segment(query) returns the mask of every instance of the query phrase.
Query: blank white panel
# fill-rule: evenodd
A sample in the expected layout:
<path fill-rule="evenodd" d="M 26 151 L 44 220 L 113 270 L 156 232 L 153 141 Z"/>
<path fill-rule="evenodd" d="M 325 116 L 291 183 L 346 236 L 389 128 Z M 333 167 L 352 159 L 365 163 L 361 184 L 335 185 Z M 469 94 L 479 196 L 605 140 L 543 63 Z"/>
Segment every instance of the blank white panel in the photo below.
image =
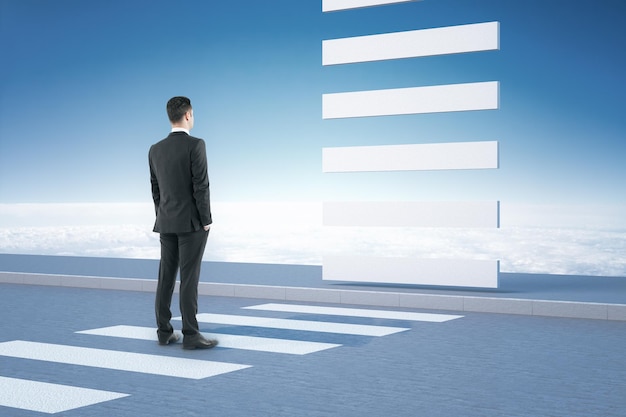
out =
<path fill-rule="evenodd" d="M 322 99 L 322 107 L 323 119 L 413 114 L 497 109 L 499 105 L 499 83 L 496 81 L 486 82 L 446 85 L 378 90 L 323 94 Z"/>
<path fill-rule="evenodd" d="M 428 201 L 426 202 L 323 202 L 323 226 L 355 226 L 378 227 L 455 227 L 478 228 L 499 228 L 499 201 L 459 202 L 436 202 Z"/>
<path fill-rule="evenodd" d="M 420 1 L 418 0 L 322 0 L 322 11 L 325 12 L 342 10 L 366 7 L 388 5 L 388 4 L 403 3 L 414 1 Z"/>
<path fill-rule="evenodd" d="M 331 65 L 397 59 L 439 55 L 494 50 L 499 49 L 499 22 L 489 22 L 456 26 L 400 32 L 326 40 L 322 41 L 322 65 Z"/>
<path fill-rule="evenodd" d="M 498 288 L 499 261 L 477 260 L 419 259 L 346 256 L 326 256 L 323 260 L 323 280 L 327 280 L 372 283 L 382 283 L 469 287 Z"/>
<path fill-rule="evenodd" d="M 414 170 L 442 170 L 465 169 L 494 169 L 499 167 L 498 146 L 498 141 L 490 141 L 486 142 L 462 142 L 456 143 L 422 144 L 346 147 L 322 148 L 322 156 L 323 172 L 409 171 Z"/>
<path fill-rule="evenodd" d="M 129 396 L 128 394 L 62 385 L 0 376 L 0 406 L 51 414 L 67 411 Z"/>

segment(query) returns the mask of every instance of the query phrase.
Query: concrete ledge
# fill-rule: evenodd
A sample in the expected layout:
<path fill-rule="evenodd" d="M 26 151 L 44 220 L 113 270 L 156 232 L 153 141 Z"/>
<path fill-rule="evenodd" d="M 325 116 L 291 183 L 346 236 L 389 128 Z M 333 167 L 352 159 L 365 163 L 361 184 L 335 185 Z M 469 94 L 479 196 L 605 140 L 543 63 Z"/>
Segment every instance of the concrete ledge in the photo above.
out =
<path fill-rule="evenodd" d="M 609 304 L 608 307 L 608 320 L 611 320 L 626 321 L 626 305 L 616 304 Z"/>
<path fill-rule="evenodd" d="M 156 291 L 157 284 L 155 280 L 144 279 L 126 278 L 97 277 L 91 276 L 65 275 L 23 273 L 6 272 L 0 272 L 0 283 L 6 283 L 30 285 L 56 286 L 80 288 L 138 291 Z M 178 282 L 176 288 L 178 289 Z"/>
<path fill-rule="evenodd" d="M 608 319 L 608 304 L 594 303 L 584 303 L 574 302 L 556 301 L 534 300 L 532 304 L 533 315 L 559 317 L 594 319 Z"/>
<path fill-rule="evenodd" d="M 399 298 L 399 307 L 444 310 L 463 311 L 464 307 L 464 302 L 463 297 L 456 296 L 424 294 L 402 293 Z"/>
<path fill-rule="evenodd" d="M 235 284 L 231 284 L 234 288 L 234 297 L 251 298 L 273 299 L 277 300 L 286 300 L 286 290 L 284 287 L 255 285 Z"/>
<path fill-rule="evenodd" d="M 286 300 L 305 302 L 333 303 L 340 304 L 341 302 L 341 290 L 318 289 L 312 288 L 306 288 L 286 287 Z"/>
<path fill-rule="evenodd" d="M 198 287 L 198 291 L 199 295 L 216 296 L 235 297 L 235 292 L 233 286 L 229 284 L 223 284 L 205 283 L 201 282 Z"/>
<path fill-rule="evenodd" d="M 536 316 L 587 319 L 626 321 L 626 304 L 618 304 L 524 299 L 412 293 L 296 287 L 200 282 L 199 295 L 251 298 L 293 301 L 361 305 L 382 307 L 413 308 Z M 0 272 L 0 283 L 30 285 L 56 286 L 82 288 L 152 292 L 156 291 L 157 281 L 149 279 L 118 278 L 69 275 L 58 275 L 8 272 Z"/>
<path fill-rule="evenodd" d="M 533 300 L 502 298 L 472 297 L 463 297 L 463 311 L 511 314 L 528 315 L 533 315 Z"/>
<path fill-rule="evenodd" d="M 348 290 L 340 290 L 341 304 L 354 304 L 374 306 L 395 307 L 399 307 L 399 293 L 368 291 Z"/>
<path fill-rule="evenodd" d="M 48 279 L 44 277 L 36 275 L 26 275 L 22 277 L 23 284 L 32 285 L 42 285 L 59 286 L 63 285 L 61 276 L 52 276 Z"/>

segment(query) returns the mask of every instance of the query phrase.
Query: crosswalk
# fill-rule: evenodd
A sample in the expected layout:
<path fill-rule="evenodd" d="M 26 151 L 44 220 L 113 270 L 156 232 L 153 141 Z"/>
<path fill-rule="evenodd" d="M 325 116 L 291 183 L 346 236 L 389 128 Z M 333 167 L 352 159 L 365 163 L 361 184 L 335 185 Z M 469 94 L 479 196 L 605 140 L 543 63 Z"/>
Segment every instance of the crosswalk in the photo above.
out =
<path fill-rule="evenodd" d="M 343 344 L 320 341 L 299 340 L 299 332 L 314 332 L 323 340 L 325 335 L 383 337 L 411 330 L 410 323 L 418 321 L 437 323 L 463 318 L 459 315 L 432 314 L 387 310 L 344 308 L 309 305 L 270 303 L 243 307 L 243 314 L 216 314 L 202 313 L 197 316 L 199 322 L 228 326 L 220 328 L 220 332 L 206 334 L 219 340 L 219 349 L 233 349 L 289 355 L 308 355 L 327 350 L 340 348 Z M 253 367 L 253 363 L 242 364 L 191 358 L 152 354 L 23 340 L 0 342 L 0 357 L 48 362 L 59 366 L 69 365 L 105 369 L 117 372 L 132 372 L 170 378 L 179 378 L 199 380 L 242 370 Z M 8 377 L 0 375 L 0 406 L 42 413 L 53 414 L 132 396 L 132 392 L 124 393 Z M 76 331 L 75 334 L 156 342 L 156 333 L 154 328 L 120 324 L 113 326 Z M 245 332 L 248 327 L 260 329 L 277 329 L 290 338 L 249 336 L 235 333 Z M 397 325 L 354 324 L 355 319 L 381 319 L 398 321 Z M 298 314 L 298 318 L 270 317 L 266 315 L 283 315 L 287 313 Z M 248 315 L 256 311 L 264 312 L 265 316 Z M 320 320 L 324 316 L 328 321 Z"/>

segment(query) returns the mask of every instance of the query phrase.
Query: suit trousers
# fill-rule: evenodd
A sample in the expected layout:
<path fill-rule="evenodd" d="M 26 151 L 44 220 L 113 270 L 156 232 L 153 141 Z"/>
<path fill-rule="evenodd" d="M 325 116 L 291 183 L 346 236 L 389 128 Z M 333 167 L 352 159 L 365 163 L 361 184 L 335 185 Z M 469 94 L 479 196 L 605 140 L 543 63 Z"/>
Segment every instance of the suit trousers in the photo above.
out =
<path fill-rule="evenodd" d="M 198 323 L 196 318 L 198 306 L 198 286 L 202 259 L 209 232 L 203 230 L 189 233 L 160 233 L 161 255 L 155 303 L 156 320 L 159 334 L 167 335 L 173 333 L 173 328 L 170 322 L 172 316 L 171 309 L 171 302 L 176 282 L 176 275 L 180 270 L 180 284 L 179 305 L 182 318 L 182 334 L 187 335 L 193 335 L 199 333 Z"/>

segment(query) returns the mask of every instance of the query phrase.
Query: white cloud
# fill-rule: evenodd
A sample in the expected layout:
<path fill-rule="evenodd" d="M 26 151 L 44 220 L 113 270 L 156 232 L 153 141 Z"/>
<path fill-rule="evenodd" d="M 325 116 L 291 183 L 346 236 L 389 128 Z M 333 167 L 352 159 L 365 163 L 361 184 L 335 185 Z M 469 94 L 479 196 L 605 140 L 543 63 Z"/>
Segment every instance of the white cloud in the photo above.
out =
<path fill-rule="evenodd" d="M 325 254 L 346 254 L 400 257 L 435 258 L 500 259 L 502 272 L 544 273 L 578 275 L 626 276 L 626 229 L 611 230 L 603 227 L 574 228 L 520 225 L 505 225 L 497 230 L 479 229 L 375 228 L 321 227 L 321 203 L 213 203 L 214 220 L 204 260 L 221 261 L 320 265 Z M 153 212 L 150 204 L 78 205 L 0 205 L 0 218 L 4 219 L 0 228 L 0 252 L 7 253 L 158 259 L 160 253 L 158 235 L 152 232 Z"/>
<path fill-rule="evenodd" d="M 154 219 L 154 205 L 147 203 L 52 203 L 48 204 L 0 204 L 0 228 L 64 226 L 111 225 L 130 224 L 151 225 Z"/>

